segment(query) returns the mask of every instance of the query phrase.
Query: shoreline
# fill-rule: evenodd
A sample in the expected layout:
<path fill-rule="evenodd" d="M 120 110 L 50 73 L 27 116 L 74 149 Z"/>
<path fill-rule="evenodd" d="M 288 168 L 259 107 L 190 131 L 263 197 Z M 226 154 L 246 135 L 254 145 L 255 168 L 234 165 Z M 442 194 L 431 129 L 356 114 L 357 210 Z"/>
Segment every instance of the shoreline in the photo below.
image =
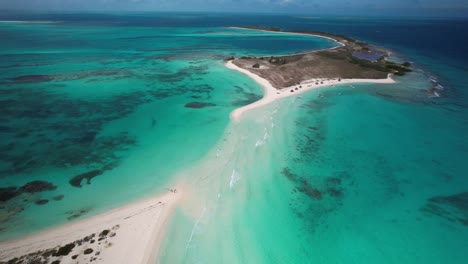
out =
<path fill-rule="evenodd" d="M 51 228 L 25 237 L 0 242 L 0 262 L 22 257 L 32 253 L 39 252 L 38 256 L 48 250 L 64 246 L 69 243 L 75 243 L 73 250 L 64 256 L 57 257 L 51 256 L 48 261 L 59 260 L 63 263 L 68 263 L 75 261 L 88 263 L 91 259 L 95 263 L 154 263 L 160 252 L 164 236 L 172 214 L 178 203 L 182 198 L 182 189 L 178 185 L 175 192 L 169 192 L 116 208 L 98 215 L 71 223 Z M 92 254 L 86 254 L 85 249 L 92 249 Z M 87 235 L 94 238 L 86 240 Z M 101 236 L 107 230 L 107 235 Z M 73 259 L 73 255 L 79 255 Z"/>
<path fill-rule="evenodd" d="M 177 192 L 168 192 L 116 208 L 94 216 L 48 229 L 37 233 L 16 239 L 0 242 L 0 261 L 7 261 L 16 257 L 20 258 L 32 253 L 41 256 L 43 252 L 73 243 L 74 247 L 66 256 L 47 256 L 49 262 L 59 260 L 63 263 L 77 262 L 110 263 L 154 263 L 160 254 L 161 247 L 171 218 L 176 207 L 183 198 L 183 189 L 177 186 Z M 263 106 L 283 98 L 303 93 L 310 90 L 322 87 L 353 83 L 394 83 L 390 73 L 386 79 L 340 79 L 315 78 L 303 81 L 300 84 L 280 89 L 275 88 L 269 81 L 247 70 L 237 66 L 229 60 L 224 65 L 230 69 L 240 72 L 250 77 L 262 87 L 264 92 L 263 96 L 260 100 L 245 106 L 237 108 L 230 113 L 230 118 L 235 122 L 240 121 L 243 113 L 252 109 Z M 313 36 L 328 38 L 344 46 L 344 44 L 332 38 L 318 35 Z M 303 33 L 276 32 L 279 33 L 290 34 L 313 35 Z M 104 231 L 108 231 L 109 235 L 101 236 Z M 91 235 L 96 239 L 86 240 Z M 92 254 L 85 253 L 92 248 Z"/>
<path fill-rule="evenodd" d="M 230 113 L 230 118 L 235 122 L 240 121 L 242 114 L 247 111 L 269 104 L 277 100 L 291 96 L 297 95 L 313 89 L 344 84 L 361 83 L 376 83 L 387 84 L 396 83 L 389 73 L 386 79 L 342 79 L 339 81 L 335 79 L 319 78 L 315 78 L 304 81 L 299 85 L 278 89 L 272 86 L 269 81 L 245 69 L 239 67 L 230 61 L 227 61 L 224 65 L 228 68 L 242 73 L 250 77 L 263 88 L 264 93 L 261 99 L 248 105 L 237 108 Z"/>
<path fill-rule="evenodd" d="M 320 52 L 320 51 L 331 50 L 337 49 L 341 47 L 345 47 L 346 45 L 338 40 L 331 37 L 318 35 L 319 34 L 307 33 L 292 32 L 282 31 L 271 31 L 263 29 L 256 29 L 237 27 L 229 27 L 227 28 L 245 30 L 260 31 L 270 33 L 284 34 L 295 35 L 309 36 L 328 39 L 333 41 L 338 44 L 338 46 L 330 48 L 326 48 L 308 51 L 294 53 L 290 54 L 282 55 L 277 55 L 274 57 L 285 57 L 293 55 L 301 55 Z"/>

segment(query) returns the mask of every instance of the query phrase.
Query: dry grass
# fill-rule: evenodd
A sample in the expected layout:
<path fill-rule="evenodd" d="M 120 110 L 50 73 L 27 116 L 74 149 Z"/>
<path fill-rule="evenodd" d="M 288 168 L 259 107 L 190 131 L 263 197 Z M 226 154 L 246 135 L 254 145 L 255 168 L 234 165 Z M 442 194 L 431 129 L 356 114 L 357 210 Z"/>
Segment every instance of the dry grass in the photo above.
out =
<path fill-rule="evenodd" d="M 309 79 L 316 78 L 331 78 L 329 79 L 344 78 L 381 79 L 387 78 L 388 72 L 384 72 L 364 67 L 358 64 L 351 63 L 346 59 L 334 58 L 318 53 L 308 53 L 308 54 L 277 57 L 272 60 L 271 58 L 250 58 L 234 59 L 232 62 L 236 65 L 258 75 L 267 80 L 276 88 L 281 88 L 288 87 Z M 260 68 L 252 67 L 258 63 Z"/>

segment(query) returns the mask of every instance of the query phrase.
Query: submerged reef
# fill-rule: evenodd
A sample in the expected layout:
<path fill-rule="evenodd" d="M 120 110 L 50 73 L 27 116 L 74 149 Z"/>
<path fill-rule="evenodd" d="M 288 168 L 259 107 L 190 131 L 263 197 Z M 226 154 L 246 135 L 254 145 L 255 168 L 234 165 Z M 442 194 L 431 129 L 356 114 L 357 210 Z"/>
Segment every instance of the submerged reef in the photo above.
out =
<path fill-rule="evenodd" d="M 67 216 L 68 215 L 67 219 L 70 220 L 72 220 L 80 217 L 84 215 L 90 211 L 92 209 L 90 208 L 81 208 L 83 209 L 74 210 L 66 212 Z"/>
<path fill-rule="evenodd" d="M 70 185 L 74 186 L 75 187 L 81 188 L 82 186 L 81 184 L 83 180 L 86 180 L 86 184 L 91 184 L 91 179 L 100 175 L 104 174 L 106 171 L 111 170 L 117 166 L 119 164 L 115 163 L 110 163 L 112 164 L 108 164 L 100 169 L 98 169 L 90 171 L 77 175 L 73 177 L 69 180 Z"/>
<path fill-rule="evenodd" d="M 21 192 L 33 193 L 47 191 L 52 191 L 57 189 L 57 186 L 56 186 L 51 183 L 50 182 L 37 180 L 38 181 L 33 181 L 26 184 L 22 186 L 19 190 Z"/>
<path fill-rule="evenodd" d="M 8 78 L 5 82 L 5 84 L 15 84 L 34 83 L 38 83 L 55 81 L 59 82 L 64 81 L 72 81 L 84 79 L 88 78 L 105 77 L 113 77 L 113 80 L 123 78 L 127 78 L 133 75 L 133 73 L 127 70 L 117 69 L 100 69 L 102 70 L 97 70 L 78 72 L 65 73 L 44 75 L 24 75 Z"/>
<path fill-rule="evenodd" d="M 46 181 L 37 180 L 35 181 L 29 182 L 19 188 L 15 186 L 0 188 L 0 202 L 4 202 L 14 198 L 22 194 L 30 194 L 40 192 L 48 191 L 52 191 L 58 189 L 56 188 L 58 187 L 51 183 Z"/>
<path fill-rule="evenodd" d="M 245 84 L 244 83 L 244 87 L 237 85 L 234 86 L 234 91 L 237 95 L 241 96 L 241 99 L 240 99 L 233 101 L 232 105 L 236 107 L 239 107 L 247 105 L 259 100 L 262 98 L 262 95 L 249 91 L 248 92 L 249 86 Z"/>
<path fill-rule="evenodd" d="M 454 223 L 458 223 L 468 227 L 468 192 L 463 192 L 461 193 L 445 196 L 436 196 L 428 199 L 425 206 L 424 205 L 421 209 L 422 212 L 428 215 L 432 215 L 437 216 Z"/>
<path fill-rule="evenodd" d="M 144 92 L 135 92 L 93 101 L 71 98 L 63 94 L 50 92 L 45 89 L 17 88 L 5 88 L 0 91 L 0 110 L 2 114 L 3 124 L 0 130 L 0 135 L 5 140 L 0 143 L 1 157 L 7 166 L 0 167 L 0 177 L 32 171 L 46 166 L 65 167 L 93 164 L 109 164 L 109 158 L 115 161 L 121 159 L 114 153 L 117 151 L 121 152 L 136 144 L 134 139 L 124 132 L 103 137 L 99 137 L 99 132 L 104 124 L 116 119 L 124 117 L 133 111 L 138 106 L 149 101 Z"/>
<path fill-rule="evenodd" d="M 325 218 L 342 204 L 345 192 L 345 186 L 342 184 L 344 179 L 348 178 L 347 174 L 343 172 L 339 172 L 332 176 L 327 177 L 323 177 L 319 175 L 300 175 L 287 166 L 280 173 L 293 183 L 293 187 L 289 204 L 296 215 L 302 219 L 310 231 L 314 231 L 318 226 L 326 222 Z"/>
<path fill-rule="evenodd" d="M 203 108 L 216 106 L 217 105 L 212 103 L 196 102 L 192 102 L 185 104 L 184 108 Z"/>

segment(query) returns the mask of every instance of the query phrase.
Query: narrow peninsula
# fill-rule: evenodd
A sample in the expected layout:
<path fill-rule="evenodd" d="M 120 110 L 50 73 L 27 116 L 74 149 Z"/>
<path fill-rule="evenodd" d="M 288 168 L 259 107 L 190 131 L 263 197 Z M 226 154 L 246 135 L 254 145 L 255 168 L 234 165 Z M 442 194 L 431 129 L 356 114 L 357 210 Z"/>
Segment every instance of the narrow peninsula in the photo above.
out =
<path fill-rule="evenodd" d="M 320 32 L 284 31 L 277 28 L 269 28 L 253 26 L 235 27 L 235 28 L 292 34 L 302 34 L 328 38 L 337 42 L 339 46 L 333 48 L 281 56 L 273 56 L 261 57 L 245 56 L 237 58 L 231 57 L 226 60 L 226 67 L 242 72 L 255 80 L 265 89 L 264 97 L 260 100 L 244 107 L 234 110 L 231 114 L 231 118 L 237 121 L 242 113 L 249 109 L 266 104 L 276 99 L 314 88 L 344 83 L 368 82 L 377 83 L 393 83 L 392 75 L 402 76 L 411 71 L 411 64 L 407 62 L 401 64 L 389 61 L 391 52 L 387 49 L 356 40 L 346 36 Z"/>

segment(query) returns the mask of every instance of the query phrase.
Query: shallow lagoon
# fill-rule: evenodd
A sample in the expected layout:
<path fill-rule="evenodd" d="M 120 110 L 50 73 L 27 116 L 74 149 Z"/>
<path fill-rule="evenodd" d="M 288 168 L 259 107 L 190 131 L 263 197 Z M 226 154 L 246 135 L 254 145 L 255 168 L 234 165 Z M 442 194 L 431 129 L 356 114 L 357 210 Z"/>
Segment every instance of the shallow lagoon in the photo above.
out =
<path fill-rule="evenodd" d="M 338 263 L 363 262 L 396 263 L 463 263 L 466 258 L 466 194 L 468 183 L 464 176 L 468 146 L 465 135 L 468 130 L 464 58 L 454 47 L 463 47 L 468 27 L 464 21 L 448 21 L 324 18 L 314 20 L 290 17 L 163 16 L 155 22 L 148 15 L 130 16 L 120 20 L 84 15 L 90 23 L 83 27 L 78 16 L 53 31 L 49 25 L 23 25 L 2 25 L 2 36 L 8 36 L 2 62 L 2 96 L 11 104 L 2 104 L 9 115 L 2 117 L 5 124 L 14 124 L 15 130 L 5 126 L 2 132 L 11 137 L 1 154 L 18 160 L 15 173 L 5 173 L 1 179 L 2 186 L 20 186 L 34 179 L 47 180 L 59 187 L 55 190 L 27 196 L 28 201 L 17 200 L 26 210 L 12 218 L 19 226 L 1 231 L 6 238 L 92 214 L 147 195 L 163 192 L 169 182 L 177 177 L 186 181 L 191 202 L 181 204 L 169 229 L 160 263 L 304 263 L 317 262 Z M 413 61 L 417 70 L 394 85 L 359 85 L 338 87 L 311 92 L 298 98 L 290 98 L 251 112 L 238 124 L 229 123 L 228 115 L 231 110 L 262 96 L 259 87 L 248 78 L 224 68 L 220 60 L 232 53 L 250 55 L 277 54 L 308 50 L 315 40 L 291 42 L 296 36 L 247 32 L 215 27 L 258 23 L 260 18 L 263 24 L 291 29 L 311 29 L 345 34 L 393 49 L 400 59 Z M 78 188 L 71 186 L 69 180 L 74 176 L 116 163 L 115 166 Z M 441 98 L 432 98 L 426 90 L 442 85 Z M 191 101 L 209 104 L 204 108 L 185 108 Z M 46 198 L 49 204 L 35 206 L 34 201 Z M 41 77 L 13 78 L 32 74 L 48 74 Z M 50 36 L 62 36 L 65 44 L 61 44 Z M 50 199 L 64 193 L 62 201 Z M 65 56 L 56 50 L 69 48 Z M 2 168 L 11 168 L 11 163 L 2 163 Z M 38 157 L 39 163 L 30 162 L 31 157 Z M 43 212 L 57 212 L 53 218 Z M 19 98 L 27 102 L 18 107 Z M 40 46 L 44 51 L 33 52 Z"/>

